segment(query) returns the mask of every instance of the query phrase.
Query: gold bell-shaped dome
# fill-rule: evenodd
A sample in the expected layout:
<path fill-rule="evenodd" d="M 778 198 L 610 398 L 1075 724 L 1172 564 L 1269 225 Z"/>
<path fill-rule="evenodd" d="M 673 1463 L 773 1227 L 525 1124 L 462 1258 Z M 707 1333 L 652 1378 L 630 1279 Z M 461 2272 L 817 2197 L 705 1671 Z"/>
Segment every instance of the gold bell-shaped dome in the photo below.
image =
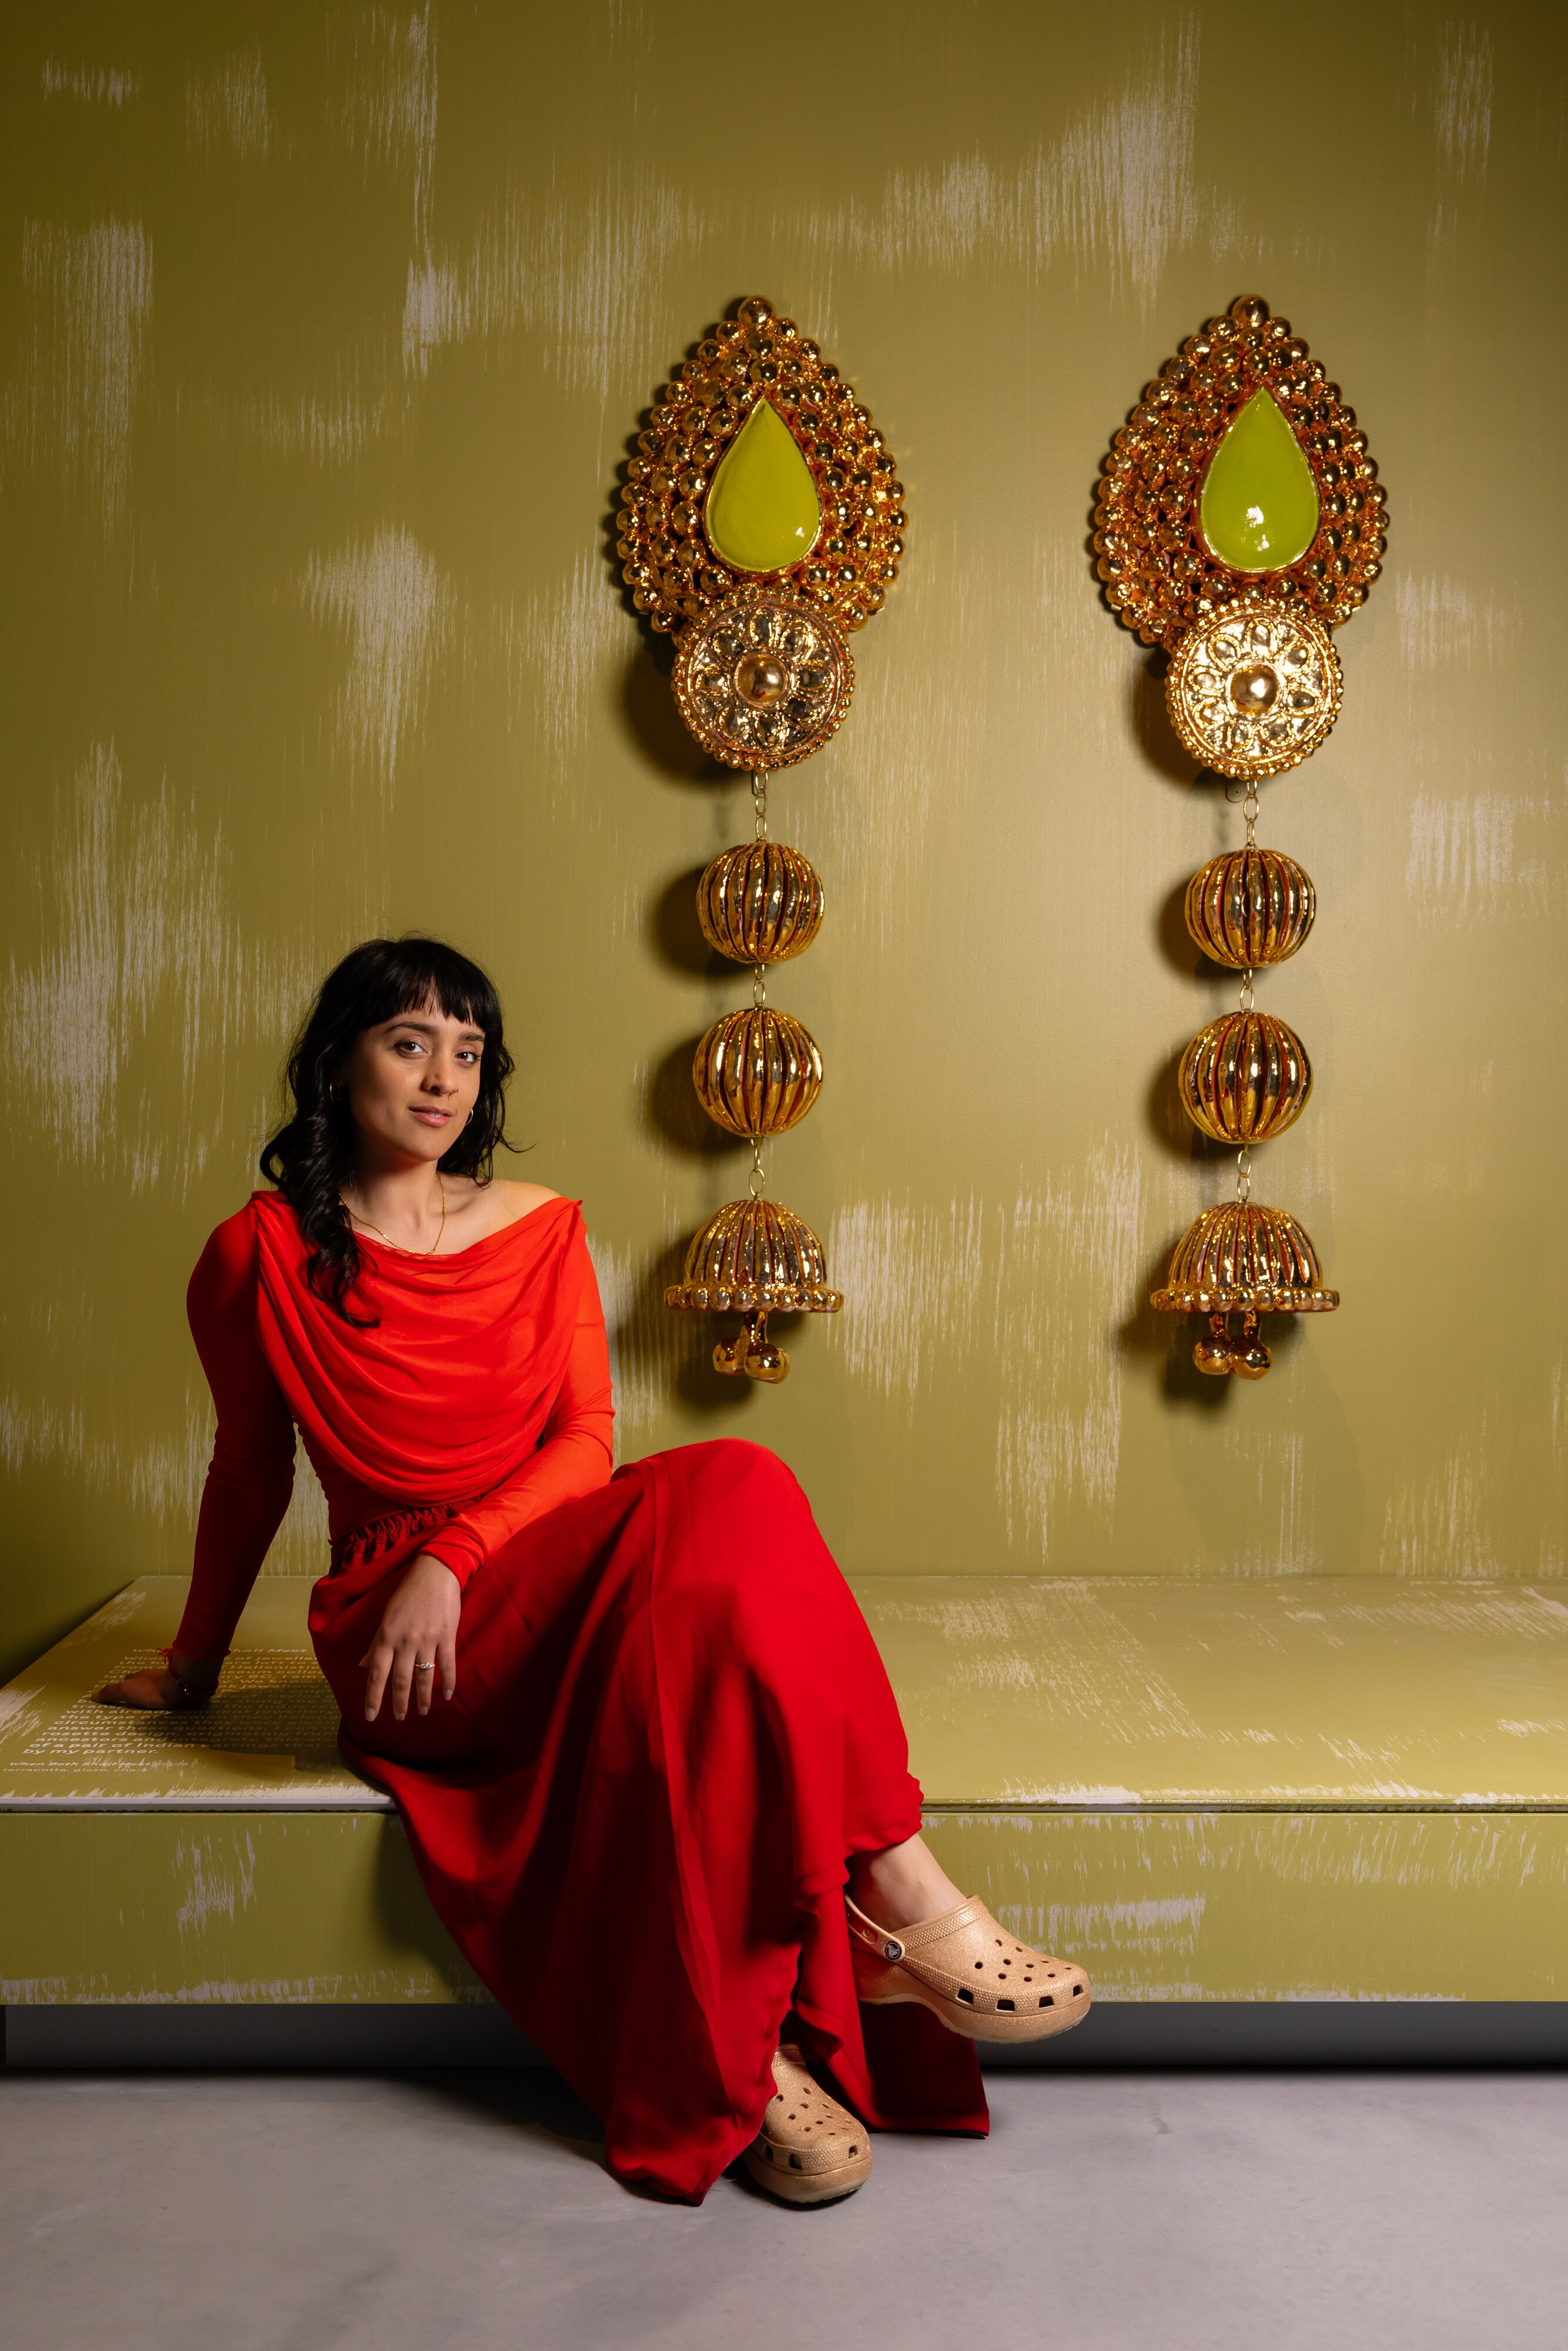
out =
<path fill-rule="evenodd" d="M 823 1247 L 813 1228 L 786 1207 L 759 1197 L 726 1203 L 698 1232 L 687 1249 L 682 1281 L 666 1289 L 664 1303 L 673 1310 L 737 1311 L 743 1316 L 743 1331 L 732 1343 L 715 1346 L 714 1362 L 717 1369 L 777 1384 L 789 1375 L 789 1358 L 767 1335 L 768 1311 L 833 1313 L 842 1309 L 842 1294 L 827 1285 Z"/>
<path fill-rule="evenodd" d="M 1332 1312 L 1339 1304 L 1339 1293 L 1324 1287 L 1318 1258 L 1308 1234 L 1286 1211 L 1240 1198 L 1202 1211 L 1176 1248 L 1165 1287 L 1153 1293 L 1150 1303 L 1157 1312 L 1202 1312 L 1209 1315 L 1209 1334 L 1196 1344 L 1193 1357 L 1201 1372 L 1260 1379 L 1270 1370 L 1270 1352 L 1258 1334 L 1260 1313 Z M 1238 1312 L 1243 1317 L 1239 1341 L 1229 1333 L 1228 1318 Z"/>

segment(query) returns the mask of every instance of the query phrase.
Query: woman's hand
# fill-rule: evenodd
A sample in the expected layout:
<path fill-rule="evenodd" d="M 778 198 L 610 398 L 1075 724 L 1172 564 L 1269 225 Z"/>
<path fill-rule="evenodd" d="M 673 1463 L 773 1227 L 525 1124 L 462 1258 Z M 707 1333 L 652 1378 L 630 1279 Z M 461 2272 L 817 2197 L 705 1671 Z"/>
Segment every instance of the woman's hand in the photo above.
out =
<path fill-rule="evenodd" d="M 360 1664 L 368 1668 L 365 1704 L 366 1720 L 376 1720 L 390 1677 L 394 1719 L 405 1719 L 412 1687 L 419 1716 L 430 1711 L 433 1684 L 439 1682 L 444 1698 L 451 1699 L 456 1687 L 455 1641 L 461 1605 L 461 1585 L 453 1572 L 433 1555 L 418 1553 L 388 1604 L 376 1635 Z M 433 1663 L 435 1670 L 416 1674 L 415 1666 Z"/>
<path fill-rule="evenodd" d="M 169 1667 L 141 1671 L 104 1687 L 97 1694 L 99 1702 L 142 1710 L 183 1710 L 205 1704 L 216 1688 L 222 1661 L 199 1660 L 171 1651 Z"/>

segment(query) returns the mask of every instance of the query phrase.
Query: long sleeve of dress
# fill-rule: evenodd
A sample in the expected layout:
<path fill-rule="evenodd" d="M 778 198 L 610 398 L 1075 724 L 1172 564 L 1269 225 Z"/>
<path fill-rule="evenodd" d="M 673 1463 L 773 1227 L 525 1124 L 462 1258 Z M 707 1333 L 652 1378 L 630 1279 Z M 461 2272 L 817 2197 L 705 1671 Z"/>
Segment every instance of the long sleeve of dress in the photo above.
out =
<path fill-rule="evenodd" d="M 200 1507 L 191 1589 L 173 1647 L 183 1656 L 210 1660 L 225 1655 L 263 1561 L 288 1506 L 294 1479 L 295 1431 L 290 1413 L 263 1354 L 256 1332 L 256 1270 L 255 1244 L 248 1219 L 243 1213 L 215 1228 L 195 1268 L 187 1292 L 187 1316 L 216 1410 L 217 1429 Z"/>
<path fill-rule="evenodd" d="M 608 1484 L 612 1469 L 612 1395 L 605 1324 L 595 1278 L 584 1249 L 582 1298 L 561 1389 L 546 1424 L 538 1450 L 515 1475 L 433 1533 L 420 1547 L 447 1565 L 464 1585 L 489 1555 L 520 1530 L 566 1502 L 590 1494 Z"/>

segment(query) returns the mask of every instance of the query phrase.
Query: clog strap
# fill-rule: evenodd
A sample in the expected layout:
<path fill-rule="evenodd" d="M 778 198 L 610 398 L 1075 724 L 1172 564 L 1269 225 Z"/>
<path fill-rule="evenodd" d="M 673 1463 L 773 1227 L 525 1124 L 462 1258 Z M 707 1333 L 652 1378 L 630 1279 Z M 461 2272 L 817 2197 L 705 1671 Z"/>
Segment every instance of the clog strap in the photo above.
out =
<path fill-rule="evenodd" d="M 972 1896 L 956 1909 L 909 1928 L 894 1930 L 879 1927 L 845 1895 L 844 1901 L 851 1935 L 887 1961 L 897 1961 L 978 1922 L 987 1916 L 984 1906 Z"/>

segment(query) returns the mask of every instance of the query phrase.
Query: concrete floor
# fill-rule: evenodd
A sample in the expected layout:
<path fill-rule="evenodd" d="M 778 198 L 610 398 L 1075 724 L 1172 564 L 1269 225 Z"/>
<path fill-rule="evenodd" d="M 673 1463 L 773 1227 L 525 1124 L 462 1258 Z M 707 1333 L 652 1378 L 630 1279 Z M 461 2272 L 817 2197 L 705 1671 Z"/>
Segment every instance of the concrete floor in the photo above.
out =
<path fill-rule="evenodd" d="M 1113 2351 L 1554 2351 L 1568 2344 L 1568 2079 L 1558 2073 L 993 2074 L 990 2142 L 879 2138 L 874 2178 L 857 2198 L 819 2212 L 785 2212 L 727 2178 L 696 2212 L 631 2197 L 605 2174 L 594 2122 L 549 2074 L 509 2076 L 10 2076 L 0 2083 L 0 2329 L 9 2351 L 362 2351 L 446 2345 L 470 2351 L 688 2351 L 879 2342 L 919 2351 L 979 2344 Z"/>

